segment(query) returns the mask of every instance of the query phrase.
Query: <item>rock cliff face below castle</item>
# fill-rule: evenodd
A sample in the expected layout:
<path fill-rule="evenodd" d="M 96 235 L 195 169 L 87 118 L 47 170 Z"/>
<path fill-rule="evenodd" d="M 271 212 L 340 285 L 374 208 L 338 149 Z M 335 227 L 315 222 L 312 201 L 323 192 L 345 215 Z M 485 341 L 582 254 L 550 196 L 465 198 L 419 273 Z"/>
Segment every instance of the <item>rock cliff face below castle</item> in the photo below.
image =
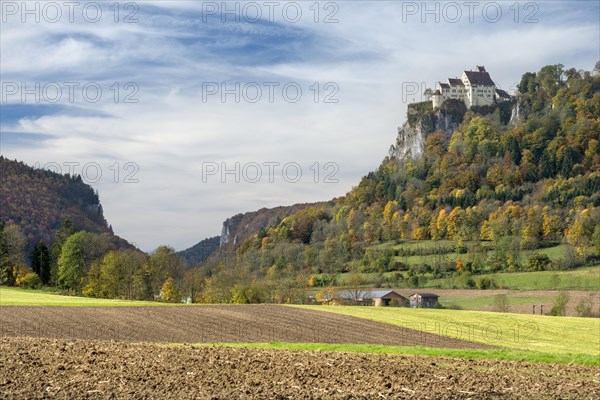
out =
<path fill-rule="evenodd" d="M 395 143 L 390 147 L 389 154 L 389 158 L 404 159 L 418 159 L 423 152 L 426 137 L 433 132 L 440 131 L 445 133 L 449 137 L 462 121 L 466 112 L 466 107 L 462 101 L 448 100 L 439 108 L 434 111 L 430 102 L 417 103 L 408 105 L 407 120 L 398 130 L 398 135 Z"/>

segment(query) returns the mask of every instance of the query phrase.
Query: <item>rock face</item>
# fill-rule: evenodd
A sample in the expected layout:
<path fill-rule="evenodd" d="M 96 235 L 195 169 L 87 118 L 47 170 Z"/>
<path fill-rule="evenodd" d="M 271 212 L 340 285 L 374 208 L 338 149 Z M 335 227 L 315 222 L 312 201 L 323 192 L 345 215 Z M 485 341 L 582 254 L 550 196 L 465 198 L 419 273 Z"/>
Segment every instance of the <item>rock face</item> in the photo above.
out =
<path fill-rule="evenodd" d="M 220 237 L 220 247 L 222 247 L 226 244 L 229 243 L 231 238 L 231 242 L 234 246 L 237 244 L 237 240 L 238 236 L 236 234 L 239 225 L 244 215 L 240 213 L 232 217 L 226 219 L 223 223 L 222 229 Z"/>
<path fill-rule="evenodd" d="M 388 157 L 400 160 L 412 158 L 417 160 L 422 154 L 424 149 L 425 139 L 429 134 L 438 131 L 444 132 L 449 139 L 452 133 L 461 123 L 466 112 L 466 107 L 462 101 L 454 100 L 446 100 L 439 109 L 433 110 L 430 102 L 409 104 L 407 114 L 407 120 L 402 127 L 398 129 L 398 135 L 395 143 L 390 148 Z"/>
<path fill-rule="evenodd" d="M 519 103 L 517 102 L 513 107 L 511 111 L 511 114 L 509 123 L 511 123 L 511 124 L 517 121 L 521 118 L 521 107 Z"/>
<path fill-rule="evenodd" d="M 423 151 L 424 146 L 425 130 L 420 122 L 415 128 L 409 126 L 408 122 L 405 122 L 401 128 L 398 128 L 398 134 L 395 144 L 391 145 L 389 152 L 389 158 L 406 159 L 411 158 L 415 159 L 419 158 Z"/>

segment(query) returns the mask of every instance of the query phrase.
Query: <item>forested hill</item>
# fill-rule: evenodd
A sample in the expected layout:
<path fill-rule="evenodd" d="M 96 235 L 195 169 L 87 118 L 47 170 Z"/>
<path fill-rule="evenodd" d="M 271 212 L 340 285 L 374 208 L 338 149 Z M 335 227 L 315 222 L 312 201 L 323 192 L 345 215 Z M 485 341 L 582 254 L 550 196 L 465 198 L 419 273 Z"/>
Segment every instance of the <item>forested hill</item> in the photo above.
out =
<path fill-rule="evenodd" d="M 439 130 L 435 124 L 424 122 L 447 117 L 426 104 L 408 109 L 419 111 L 408 116 L 413 127 L 431 127 L 423 134 L 422 149 L 415 157 L 396 150 L 385 158 L 378 169 L 364 177 L 352 191 L 332 202 L 317 204 L 292 213 L 238 243 L 237 258 L 207 260 L 204 268 L 212 283 L 229 285 L 251 281 L 278 280 L 300 281 L 312 273 L 335 274 L 346 271 L 379 272 L 403 270 L 406 266 L 398 265 L 393 256 L 376 247 L 377 243 L 413 240 L 494 241 L 496 250 L 492 258 L 479 258 L 469 253 L 469 273 L 484 269 L 517 271 L 527 267 L 519 255 L 521 250 L 538 248 L 562 242 L 573 247 L 575 254 L 569 261 L 569 267 L 600 258 L 600 62 L 594 72 L 565 69 L 560 64 L 544 66 L 540 71 L 524 73 L 519 85 L 519 93 L 508 112 L 505 106 L 485 107 L 455 114 L 460 116 L 455 128 Z M 457 266 L 448 264 L 432 272 L 426 264 L 423 271 L 408 271 L 413 274 L 427 272 L 443 276 L 457 270 Z"/>
<path fill-rule="evenodd" d="M 203 240 L 189 248 L 179 252 L 177 252 L 177 255 L 182 258 L 185 262 L 187 266 L 196 266 L 201 264 L 212 254 L 219 248 L 220 242 L 220 236 L 215 236 Z"/>
<path fill-rule="evenodd" d="M 1 179 L 0 194 L 0 219 L 6 223 L 15 223 L 20 227 L 25 236 L 27 242 L 26 249 L 30 249 L 41 240 L 51 244 L 54 240 L 55 231 L 67 219 L 71 221 L 77 230 L 85 230 L 92 233 L 98 233 L 111 232 L 103 215 L 103 211 L 97 194 L 93 188 L 83 182 L 80 176 L 71 176 L 58 174 L 51 171 L 33 168 L 21 162 L 10 160 L 0 156 L 0 175 Z"/>

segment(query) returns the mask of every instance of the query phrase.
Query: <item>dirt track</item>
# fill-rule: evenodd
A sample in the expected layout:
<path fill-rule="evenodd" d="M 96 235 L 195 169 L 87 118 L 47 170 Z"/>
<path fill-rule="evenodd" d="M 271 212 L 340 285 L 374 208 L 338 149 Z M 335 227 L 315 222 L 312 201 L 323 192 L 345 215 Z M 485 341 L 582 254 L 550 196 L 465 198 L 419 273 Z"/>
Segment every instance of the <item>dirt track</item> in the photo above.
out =
<path fill-rule="evenodd" d="M 568 365 L 555 365 L 405 356 L 254 349 L 240 349 L 213 347 L 167 347 L 157 344 L 21 338 L 1 338 L 0 346 L 0 399 L 33 399 L 44 398 L 67 399 L 288 399 L 381 399 L 391 398 L 416 399 L 596 399 L 600 392 L 600 372 L 598 368 Z"/>
<path fill-rule="evenodd" d="M 180 343 L 257 342 L 340 343 L 351 343 L 458 348 L 491 348 L 489 346 L 349 316 L 275 305 L 216 305 L 215 306 L 171 307 L 0 307 L 0 336 L 5 337 L 23 336 L 51 338 L 134 341 L 139 342 L 176 342 Z"/>

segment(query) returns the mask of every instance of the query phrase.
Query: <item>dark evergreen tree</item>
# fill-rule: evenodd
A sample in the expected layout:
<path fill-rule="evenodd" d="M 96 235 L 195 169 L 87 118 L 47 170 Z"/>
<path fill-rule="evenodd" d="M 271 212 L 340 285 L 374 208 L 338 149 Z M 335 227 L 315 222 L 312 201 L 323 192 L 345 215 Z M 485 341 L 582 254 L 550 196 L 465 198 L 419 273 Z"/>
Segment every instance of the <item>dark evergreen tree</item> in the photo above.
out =
<path fill-rule="evenodd" d="M 51 272 L 51 265 L 50 252 L 48 247 L 42 239 L 34 248 L 31 253 L 30 257 L 32 270 L 39 276 L 43 284 L 48 284 L 50 280 Z"/>

